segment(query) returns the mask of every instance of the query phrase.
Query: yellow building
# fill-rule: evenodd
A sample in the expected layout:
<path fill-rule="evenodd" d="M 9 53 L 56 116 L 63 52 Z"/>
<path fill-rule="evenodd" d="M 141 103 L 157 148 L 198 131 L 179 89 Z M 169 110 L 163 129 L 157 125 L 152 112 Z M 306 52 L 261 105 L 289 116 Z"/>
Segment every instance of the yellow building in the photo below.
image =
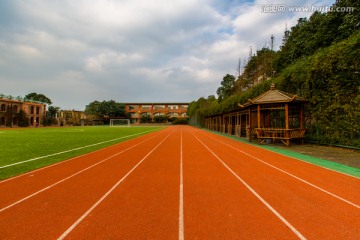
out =
<path fill-rule="evenodd" d="M 84 111 L 74 110 L 60 110 L 59 115 L 58 121 L 60 126 L 83 126 L 96 125 L 103 122 L 101 118 L 100 120 L 97 116 L 85 114 L 85 112 Z"/>

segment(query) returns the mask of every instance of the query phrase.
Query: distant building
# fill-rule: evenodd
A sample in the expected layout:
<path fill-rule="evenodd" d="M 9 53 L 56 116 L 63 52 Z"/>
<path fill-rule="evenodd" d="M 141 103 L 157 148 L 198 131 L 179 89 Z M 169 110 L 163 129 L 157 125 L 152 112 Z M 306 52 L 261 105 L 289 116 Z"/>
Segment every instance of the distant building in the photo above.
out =
<path fill-rule="evenodd" d="M 19 111 L 22 109 L 26 114 L 29 119 L 29 126 L 42 126 L 42 120 L 46 115 L 46 104 L 33 102 L 26 102 L 18 100 L 7 99 L 5 98 L 0 98 L 0 126 L 4 127 L 5 126 L 18 126 L 19 121 L 18 116 Z"/>
<path fill-rule="evenodd" d="M 59 113 L 58 121 L 60 126 L 85 126 L 102 124 L 103 120 L 98 117 L 94 115 L 89 115 L 84 112 L 85 111 L 71 110 L 60 110 Z"/>
<path fill-rule="evenodd" d="M 187 112 L 189 103 L 183 103 L 179 102 L 175 103 L 153 103 L 144 102 L 140 103 L 125 103 L 125 112 L 131 116 L 131 123 L 139 123 L 142 115 L 149 115 L 153 121 L 156 116 L 166 115 L 169 119 L 174 118 L 187 118 L 188 116 Z"/>

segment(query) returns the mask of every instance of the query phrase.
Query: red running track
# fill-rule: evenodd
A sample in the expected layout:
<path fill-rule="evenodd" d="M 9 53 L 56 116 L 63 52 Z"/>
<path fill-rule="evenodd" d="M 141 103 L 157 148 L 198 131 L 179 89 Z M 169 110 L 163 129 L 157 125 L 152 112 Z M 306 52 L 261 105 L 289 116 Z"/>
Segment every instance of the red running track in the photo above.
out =
<path fill-rule="evenodd" d="M 329 170 L 253 146 L 239 142 L 188 126 L 176 126 L 131 140 L 48 167 L 0 182 L 0 239 L 360 239 L 360 179 Z"/>

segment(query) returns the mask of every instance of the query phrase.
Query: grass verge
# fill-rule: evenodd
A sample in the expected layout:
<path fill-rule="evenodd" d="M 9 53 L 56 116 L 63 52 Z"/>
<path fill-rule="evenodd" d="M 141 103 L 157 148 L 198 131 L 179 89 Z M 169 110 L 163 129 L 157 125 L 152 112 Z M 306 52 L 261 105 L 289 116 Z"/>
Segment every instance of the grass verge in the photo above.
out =
<path fill-rule="evenodd" d="M 300 153 L 295 152 L 291 151 L 291 147 L 288 149 L 284 149 L 269 145 L 261 145 L 257 143 L 251 142 L 248 141 L 248 140 L 231 135 L 226 134 L 208 130 L 204 129 L 205 130 L 210 132 L 216 134 L 247 144 L 255 146 L 261 148 L 284 155 L 290 157 L 307 162 L 329 169 L 346 174 L 352 176 L 360 178 L 360 169 L 358 168 L 348 166 L 338 163 L 314 157 Z"/>

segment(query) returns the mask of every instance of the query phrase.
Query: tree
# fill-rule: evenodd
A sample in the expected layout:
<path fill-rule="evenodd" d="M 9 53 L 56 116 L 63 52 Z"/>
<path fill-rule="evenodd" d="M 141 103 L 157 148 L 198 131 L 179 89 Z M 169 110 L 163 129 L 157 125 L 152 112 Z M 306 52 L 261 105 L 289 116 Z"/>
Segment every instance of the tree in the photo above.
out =
<path fill-rule="evenodd" d="M 59 114 L 60 108 L 60 107 L 53 106 L 49 106 L 48 108 L 48 112 L 50 117 L 55 117 L 58 112 Z"/>
<path fill-rule="evenodd" d="M 95 101 L 91 102 L 90 104 L 86 106 L 85 113 L 98 116 L 101 117 L 107 118 L 122 117 L 126 117 L 125 110 L 125 104 L 122 103 L 118 103 L 113 100 L 109 100 L 111 101 L 101 101 L 103 102 Z"/>
<path fill-rule="evenodd" d="M 154 117 L 154 121 L 157 123 L 163 123 L 167 121 L 169 117 L 168 116 L 164 114 L 165 115 L 158 115 Z"/>
<path fill-rule="evenodd" d="M 37 101 L 43 103 L 45 103 L 51 105 L 52 103 L 52 102 L 49 98 L 42 94 L 39 94 L 35 92 L 31 93 L 30 93 L 25 96 L 24 100 L 27 101 Z"/>
<path fill-rule="evenodd" d="M 101 116 L 104 115 L 100 112 L 100 108 L 101 102 L 97 101 L 92 101 L 94 102 L 89 103 L 89 105 L 87 105 L 85 109 L 85 113 L 91 115 Z"/>
<path fill-rule="evenodd" d="M 20 109 L 18 113 L 17 114 L 18 122 L 18 126 L 23 127 L 28 127 L 29 125 L 29 119 L 27 115 L 24 110 Z"/>
<path fill-rule="evenodd" d="M 220 103 L 223 99 L 224 99 L 232 94 L 233 89 L 235 81 L 235 77 L 233 75 L 227 74 L 228 75 L 224 76 L 222 81 L 221 82 L 221 88 L 220 86 L 217 90 L 217 93 L 219 98 L 218 99 Z"/>
<path fill-rule="evenodd" d="M 151 115 L 147 114 L 142 114 L 140 118 L 140 119 L 142 123 L 146 123 L 151 122 Z"/>

